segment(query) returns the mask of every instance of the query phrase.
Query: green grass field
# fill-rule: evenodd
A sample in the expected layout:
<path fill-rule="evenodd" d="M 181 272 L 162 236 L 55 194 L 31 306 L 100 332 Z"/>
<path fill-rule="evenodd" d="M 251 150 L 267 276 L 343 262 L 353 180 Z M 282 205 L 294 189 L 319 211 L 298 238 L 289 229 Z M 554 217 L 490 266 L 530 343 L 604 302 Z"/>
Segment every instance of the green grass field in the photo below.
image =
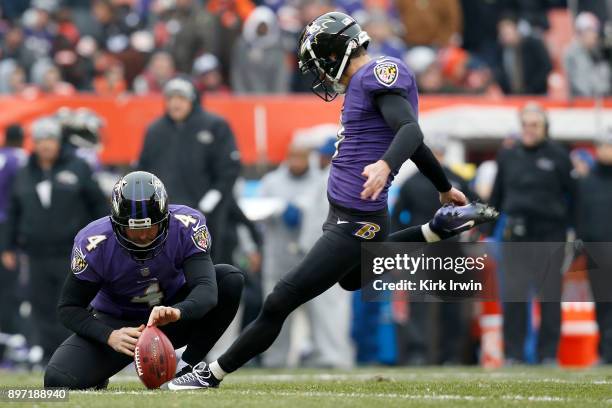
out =
<path fill-rule="evenodd" d="M 347 371 L 299 370 L 270 370 L 244 369 L 228 377 L 219 389 L 175 393 L 157 390 L 149 391 L 134 377 L 116 377 L 106 391 L 71 392 L 68 402 L 40 403 L 36 406 L 58 407 L 62 406 L 91 408 L 102 407 L 122 407 L 155 408 L 200 406 L 205 407 L 317 407 L 456 407 L 612 407 L 612 367 L 598 368 L 582 371 L 573 371 L 550 368 L 516 368 L 493 371 L 486 371 L 476 368 L 370 368 Z M 0 372 L 0 387 L 35 387 L 41 385 L 41 376 Z M 0 406 L 14 407 L 27 405 L 0 402 Z"/>

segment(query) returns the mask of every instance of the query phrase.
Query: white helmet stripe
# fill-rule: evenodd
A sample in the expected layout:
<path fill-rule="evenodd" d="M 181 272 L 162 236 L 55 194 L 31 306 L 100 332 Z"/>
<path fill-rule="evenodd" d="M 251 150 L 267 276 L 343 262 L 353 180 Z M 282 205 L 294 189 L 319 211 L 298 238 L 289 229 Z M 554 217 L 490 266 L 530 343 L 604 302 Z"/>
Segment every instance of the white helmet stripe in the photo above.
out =
<path fill-rule="evenodd" d="M 357 42 L 351 40 L 345 51 L 345 53 L 342 61 L 335 78 L 334 77 L 334 81 L 338 81 L 340 78 L 345 68 L 350 56 L 354 49 L 358 47 L 358 46 Z"/>

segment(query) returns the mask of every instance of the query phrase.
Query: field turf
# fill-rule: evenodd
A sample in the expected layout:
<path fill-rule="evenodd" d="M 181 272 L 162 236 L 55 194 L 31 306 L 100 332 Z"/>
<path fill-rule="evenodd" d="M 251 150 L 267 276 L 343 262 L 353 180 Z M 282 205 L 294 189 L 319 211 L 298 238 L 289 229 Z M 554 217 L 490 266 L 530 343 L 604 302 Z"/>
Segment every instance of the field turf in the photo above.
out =
<path fill-rule="evenodd" d="M 137 378 L 130 376 L 115 377 L 106 391 L 71 392 L 67 402 L 37 403 L 36 406 L 57 407 L 127 407 L 150 408 L 188 407 L 195 406 L 216 408 L 227 407 L 287 407 L 291 408 L 310 407 L 320 408 L 327 407 L 495 407 L 612 407 L 612 366 L 579 371 L 550 368 L 519 367 L 488 372 L 478 368 L 453 367 L 443 368 L 366 368 L 347 371 L 312 370 L 270 370 L 244 369 L 228 377 L 219 389 L 175 393 L 157 390 L 147 391 Z M 36 387 L 41 385 L 41 375 L 0 372 L 0 387 Z M 0 400 L 0 407 L 34 406 L 34 404 L 8 403 Z"/>

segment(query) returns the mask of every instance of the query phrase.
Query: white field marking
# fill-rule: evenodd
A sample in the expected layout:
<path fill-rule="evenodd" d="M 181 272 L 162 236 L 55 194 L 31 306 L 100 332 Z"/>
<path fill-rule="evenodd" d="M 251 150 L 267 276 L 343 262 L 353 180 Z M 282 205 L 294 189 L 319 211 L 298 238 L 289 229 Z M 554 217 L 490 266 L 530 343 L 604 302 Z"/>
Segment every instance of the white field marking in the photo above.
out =
<path fill-rule="evenodd" d="M 499 372 L 485 373 L 453 372 L 426 373 L 404 372 L 383 372 L 378 373 L 330 374 L 268 374 L 254 375 L 242 374 L 230 377 L 233 382 L 291 382 L 314 381 L 379 381 L 394 381 L 413 380 L 426 381 L 430 379 L 469 379 L 473 381 L 484 381 L 492 379 L 499 380 L 510 380 L 516 383 L 532 383 L 536 382 L 547 383 L 572 384 L 607 385 L 612 384 L 612 380 L 594 379 L 590 381 L 583 378 L 568 379 L 540 377 L 535 373 L 503 373 Z M 110 382 L 127 382 L 138 381 L 138 376 L 121 374 L 111 378 Z"/>
<path fill-rule="evenodd" d="M 595 402 L 604 402 L 608 404 L 612 404 L 612 400 L 608 400 L 604 401 L 592 399 L 579 398 L 569 398 L 548 396 L 503 395 L 499 397 L 445 394 L 429 394 L 409 395 L 393 393 L 361 393 L 297 391 L 268 391 L 236 390 L 214 391 L 213 392 L 201 390 L 187 390 L 176 393 L 179 395 L 198 395 L 205 398 L 214 396 L 227 395 L 279 397 L 334 398 L 341 398 L 366 399 L 370 398 L 379 399 L 409 400 L 422 401 L 492 401 L 496 400 L 513 401 L 546 402 Z M 155 391 L 146 391 L 78 391 L 70 392 L 75 394 L 88 395 L 160 395 Z"/>

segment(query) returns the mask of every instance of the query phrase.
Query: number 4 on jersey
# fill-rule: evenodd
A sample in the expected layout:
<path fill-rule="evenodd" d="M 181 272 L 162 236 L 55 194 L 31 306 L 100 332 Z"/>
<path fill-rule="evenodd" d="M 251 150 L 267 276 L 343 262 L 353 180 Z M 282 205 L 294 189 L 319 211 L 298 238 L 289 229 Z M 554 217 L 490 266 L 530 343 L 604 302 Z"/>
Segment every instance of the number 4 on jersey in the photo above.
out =
<path fill-rule="evenodd" d="M 130 300 L 135 303 L 147 303 L 150 307 L 160 304 L 162 299 L 163 299 L 164 295 L 160 287 L 158 282 L 154 282 L 149 285 L 145 290 L 143 296 L 135 296 Z"/>
<path fill-rule="evenodd" d="M 188 228 L 190 225 L 195 224 L 199 221 L 194 217 L 190 215 L 179 214 L 175 214 L 177 215 L 174 215 L 176 219 L 180 221 L 184 226 Z"/>
<path fill-rule="evenodd" d="M 95 235 L 87 238 L 88 244 L 86 247 L 87 251 L 91 252 L 92 250 L 96 249 L 98 245 L 102 242 L 107 239 L 107 237 L 103 235 Z"/>

